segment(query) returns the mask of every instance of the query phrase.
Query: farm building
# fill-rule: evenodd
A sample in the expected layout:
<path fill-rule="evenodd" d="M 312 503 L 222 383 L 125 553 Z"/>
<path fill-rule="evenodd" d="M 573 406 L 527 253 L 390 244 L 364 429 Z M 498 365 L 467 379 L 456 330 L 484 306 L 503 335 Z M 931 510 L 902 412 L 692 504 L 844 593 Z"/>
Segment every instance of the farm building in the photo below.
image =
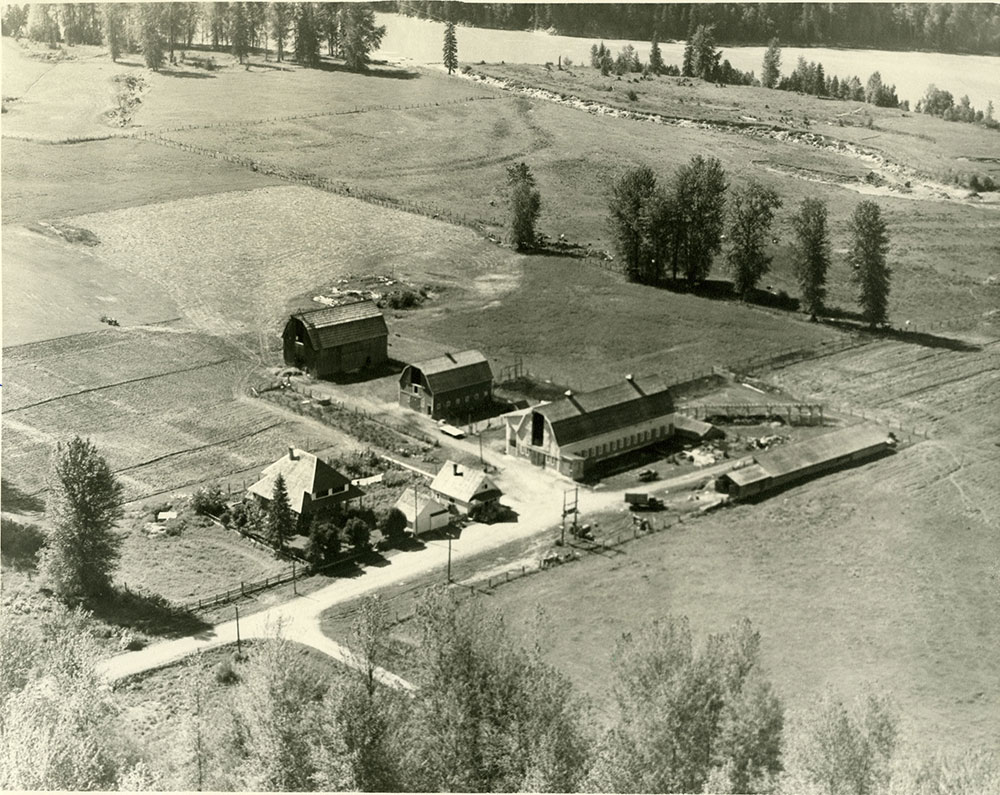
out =
<path fill-rule="evenodd" d="M 284 360 L 286 364 L 302 369 L 317 377 L 325 377 L 380 366 L 387 361 L 388 330 L 382 313 L 372 301 L 364 300 L 351 303 L 303 312 L 291 315 L 284 329 L 283 338 Z"/>
<path fill-rule="evenodd" d="M 448 459 L 442 467 L 432 483 L 430 488 L 435 498 L 450 509 L 467 514 L 474 503 L 486 503 L 498 501 L 502 493 L 485 471 L 477 468 L 466 467 Z"/>
<path fill-rule="evenodd" d="M 751 465 L 724 474 L 717 479 L 716 488 L 735 498 L 752 496 L 827 471 L 869 459 L 889 449 L 894 443 L 886 431 L 873 426 L 855 426 L 828 433 L 821 436 L 755 455 Z"/>
<path fill-rule="evenodd" d="M 287 455 L 262 470 L 260 479 L 249 487 L 248 492 L 263 508 L 272 499 L 276 480 L 279 475 L 283 475 L 292 511 L 298 515 L 307 515 L 317 510 L 324 510 L 363 496 L 363 491 L 351 484 L 350 480 L 317 456 L 294 447 L 290 447 Z"/>
<path fill-rule="evenodd" d="M 395 508 L 402 512 L 407 520 L 407 528 L 416 535 L 449 526 L 452 516 L 448 508 L 428 494 L 421 494 L 413 488 L 407 488 L 395 503 Z"/>
<path fill-rule="evenodd" d="M 399 401 L 401 406 L 435 418 L 443 417 L 466 418 L 491 405 L 493 397 L 493 373 L 487 360 L 479 351 L 469 350 L 405 366 L 399 380 Z"/>
<path fill-rule="evenodd" d="M 528 458 L 536 465 L 551 468 L 574 479 L 584 478 L 596 463 L 676 437 L 698 441 L 722 435 L 715 426 L 676 413 L 669 385 L 657 378 L 638 378 L 628 375 L 622 382 L 591 392 L 578 394 L 568 391 L 565 398 L 506 416 L 507 452 Z"/>

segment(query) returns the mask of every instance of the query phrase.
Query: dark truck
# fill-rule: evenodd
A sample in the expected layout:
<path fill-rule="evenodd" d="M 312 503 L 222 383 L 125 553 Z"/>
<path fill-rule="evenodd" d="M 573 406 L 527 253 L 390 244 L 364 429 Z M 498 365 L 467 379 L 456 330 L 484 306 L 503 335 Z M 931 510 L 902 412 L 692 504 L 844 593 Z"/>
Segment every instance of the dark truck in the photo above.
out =
<path fill-rule="evenodd" d="M 663 502 L 657 498 L 645 493 L 625 493 L 625 501 L 629 506 L 630 510 L 638 511 L 643 510 L 658 511 L 664 508 Z"/>

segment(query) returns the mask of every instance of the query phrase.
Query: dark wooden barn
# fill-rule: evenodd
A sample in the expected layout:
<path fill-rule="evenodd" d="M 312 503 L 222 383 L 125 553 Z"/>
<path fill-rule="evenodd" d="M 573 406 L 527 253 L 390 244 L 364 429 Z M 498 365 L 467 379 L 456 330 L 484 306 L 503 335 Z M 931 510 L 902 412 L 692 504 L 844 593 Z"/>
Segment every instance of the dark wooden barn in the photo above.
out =
<path fill-rule="evenodd" d="M 487 359 L 479 351 L 469 350 L 436 358 L 407 366 L 400 377 L 399 400 L 401 406 L 435 418 L 453 417 L 464 420 L 490 405 L 493 397 L 493 375 Z"/>
<path fill-rule="evenodd" d="M 284 360 L 286 364 L 302 369 L 317 377 L 323 378 L 338 374 L 379 367 L 387 361 L 387 346 L 388 330 L 382 313 L 372 301 L 365 300 L 352 303 L 293 314 L 286 324 L 283 335 Z"/>

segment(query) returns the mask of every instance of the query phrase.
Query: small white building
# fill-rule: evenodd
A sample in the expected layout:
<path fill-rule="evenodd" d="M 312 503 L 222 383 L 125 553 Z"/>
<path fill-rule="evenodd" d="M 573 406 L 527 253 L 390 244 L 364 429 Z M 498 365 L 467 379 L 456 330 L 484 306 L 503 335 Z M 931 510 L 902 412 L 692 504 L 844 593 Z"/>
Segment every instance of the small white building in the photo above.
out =
<path fill-rule="evenodd" d="M 417 535 L 446 527 L 451 523 L 452 515 L 446 506 L 428 494 L 421 494 L 411 487 L 406 489 L 395 503 L 395 508 L 405 515 L 407 522 L 407 529 Z"/>
<path fill-rule="evenodd" d="M 501 491 L 483 469 L 464 466 L 448 459 L 431 484 L 431 491 L 437 500 L 451 509 L 467 514 L 474 503 L 485 503 L 498 501 L 502 495 Z"/>

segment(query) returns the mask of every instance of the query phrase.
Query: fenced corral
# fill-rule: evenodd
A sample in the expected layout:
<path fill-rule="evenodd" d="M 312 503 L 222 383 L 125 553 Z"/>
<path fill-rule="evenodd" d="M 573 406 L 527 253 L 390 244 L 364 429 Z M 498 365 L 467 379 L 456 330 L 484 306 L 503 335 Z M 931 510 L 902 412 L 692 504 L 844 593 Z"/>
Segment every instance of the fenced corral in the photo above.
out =
<path fill-rule="evenodd" d="M 783 404 L 779 403 L 735 403 L 733 404 L 696 404 L 678 405 L 677 410 L 695 418 L 717 424 L 723 421 L 727 424 L 737 424 L 741 422 L 763 419 L 770 420 L 779 416 L 789 425 L 824 425 L 824 408 L 822 404 L 800 403 Z"/>

